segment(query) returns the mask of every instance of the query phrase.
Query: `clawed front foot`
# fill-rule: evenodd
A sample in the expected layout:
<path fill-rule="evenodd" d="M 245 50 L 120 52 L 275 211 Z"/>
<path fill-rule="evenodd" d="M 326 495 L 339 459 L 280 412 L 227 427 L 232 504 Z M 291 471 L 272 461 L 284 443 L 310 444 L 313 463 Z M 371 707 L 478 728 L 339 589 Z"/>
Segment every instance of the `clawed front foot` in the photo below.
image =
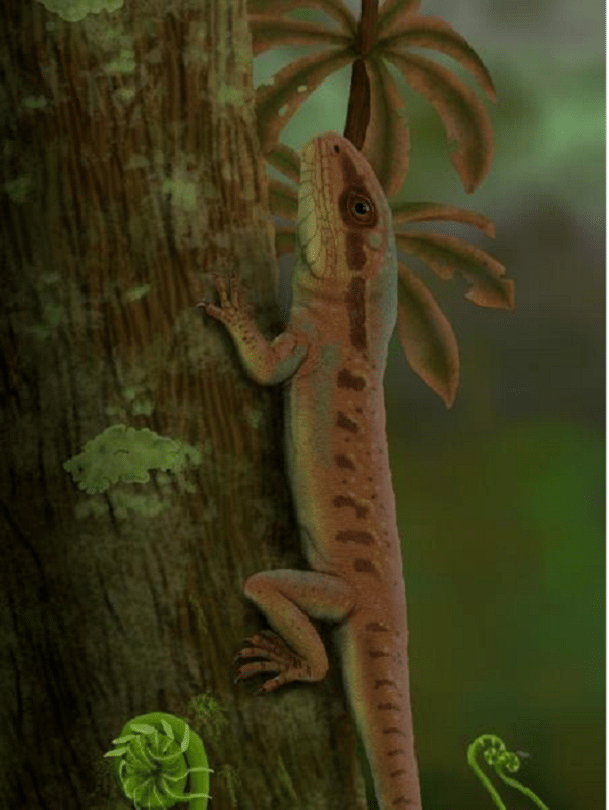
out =
<path fill-rule="evenodd" d="M 241 325 L 250 318 L 253 310 L 252 306 L 245 306 L 241 304 L 240 299 L 238 282 L 235 275 L 231 273 L 230 280 L 230 296 L 227 292 L 226 283 L 224 278 L 218 274 L 214 274 L 214 278 L 219 297 L 220 305 L 218 306 L 207 301 L 201 301 L 195 306 L 204 308 L 207 314 L 223 323 L 228 327 L 237 327 Z"/>
<path fill-rule="evenodd" d="M 293 680 L 310 680 L 310 672 L 303 659 L 286 645 L 282 638 L 272 630 L 262 630 L 251 638 L 245 639 L 244 643 L 248 645 L 242 648 L 234 660 L 237 661 L 241 658 L 260 658 L 264 660 L 241 664 L 235 682 L 266 672 L 278 672 L 279 674 L 263 683 L 256 693 L 257 695 L 270 692 L 282 685 Z"/>

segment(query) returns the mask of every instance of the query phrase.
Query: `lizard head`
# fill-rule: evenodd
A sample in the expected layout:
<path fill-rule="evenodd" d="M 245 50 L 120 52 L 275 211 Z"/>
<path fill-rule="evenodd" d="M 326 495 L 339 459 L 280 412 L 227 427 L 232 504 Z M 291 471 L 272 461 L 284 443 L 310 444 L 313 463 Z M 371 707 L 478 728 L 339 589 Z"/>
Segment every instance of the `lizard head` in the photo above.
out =
<path fill-rule="evenodd" d="M 391 231 L 391 213 L 384 193 L 372 168 L 362 153 L 343 137 L 335 133 L 328 132 L 309 141 L 301 149 L 301 171 L 298 197 L 297 236 L 301 261 L 300 266 L 301 280 L 306 283 L 304 276 L 312 276 L 320 282 L 328 282 L 342 286 L 342 282 L 347 283 L 355 276 L 372 279 L 382 268 Z"/>

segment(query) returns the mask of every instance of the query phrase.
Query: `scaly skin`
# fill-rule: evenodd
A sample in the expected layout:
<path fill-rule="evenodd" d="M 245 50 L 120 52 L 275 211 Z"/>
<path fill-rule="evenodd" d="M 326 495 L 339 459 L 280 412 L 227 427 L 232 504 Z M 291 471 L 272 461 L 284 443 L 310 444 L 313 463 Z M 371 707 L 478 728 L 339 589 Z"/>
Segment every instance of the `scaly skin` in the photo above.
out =
<path fill-rule="evenodd" d="M 406 607 L 400 547 L 386 441 L 383 380 L 388 344 L 397 318 L 397 263 L 390 210 L 383 192 L 367 160 L 349 141 L 334 133 L 325 133 L 302 148 L 298 214 L 299 256 L 293 278 L 293 300 L 287 329 L 271 343 L 263 336 L 240 303 L 236 280 L 231 278 L 230 296 L 222 279 L 216 278 L 221 305 L 203 304 L 208 314 L 224 323 L 234 341 L 247 373 L 260 384 L 285 383 L 285 442 L 287 466 L 303 548 L 312 571 L 276 570 L 259 573 L 246 580 L 244 592 L 265 614 L 272 629 L 249 638 L 237 658 L 250 659 L 239 668 L 239 679 L 262 673 L 273 674 L 258 691 L 269 692 L 290 680 L 321 681 L 328 669 L 328 656 L 310 618 L 336 622 L 335 636 L 351 711 L 365 746 L 381 810 L 422 809 L 413 738 L 408 676 Z"/>

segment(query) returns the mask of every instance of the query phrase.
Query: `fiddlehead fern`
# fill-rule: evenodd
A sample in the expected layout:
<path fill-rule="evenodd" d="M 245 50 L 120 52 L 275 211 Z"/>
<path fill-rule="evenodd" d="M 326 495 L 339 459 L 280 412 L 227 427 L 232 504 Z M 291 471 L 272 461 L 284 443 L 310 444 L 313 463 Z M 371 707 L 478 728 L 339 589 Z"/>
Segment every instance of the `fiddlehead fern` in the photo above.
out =
<path fill-rule="evenodd" d="M 520 768 L 520 759 L 515 753 L 507 751 L 504 742 L 498 737 L 491 734 L 483 734 L 467 747 L 467 761 L 488 791 L 499 810 L 507 809 L 490 780 L 482 771 L 476 761 L 476 755 L 483 750 L 485 761 L 494 767 L 497 774 L 505 783 L 518 790 L 529 798 L 542 810 L 549 810 L 547 806 L 529 789 L 513 778 L 508 776 L 504 770 L 514 773 Z"/>
<path fill-rule="evenodd" d="M 114 757 L 115 773 L 119 785 L 125 796 L 133 802 L 137 810 L 157 808 L 171 808 L 178 802 L 189 802 L 189 810 L 206 810 L 209 797 L 209 773 L 213 771 L 209 766 L 206 754 L 201 738 L 182 720 L 168 713 L 154 712 L 131 719 L 124 727 L 119 738 L 112 741 L 116 748 L 106 753 L 104 757 Z M 183 793 L 188 779 L 190 793 Z"/>

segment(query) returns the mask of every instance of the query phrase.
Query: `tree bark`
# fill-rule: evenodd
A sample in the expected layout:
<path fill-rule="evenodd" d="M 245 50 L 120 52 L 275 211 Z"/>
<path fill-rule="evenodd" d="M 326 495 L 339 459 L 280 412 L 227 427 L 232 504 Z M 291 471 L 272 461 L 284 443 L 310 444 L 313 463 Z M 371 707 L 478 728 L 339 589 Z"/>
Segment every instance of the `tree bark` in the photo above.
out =
<path fill-rule="evenodd" d="M 243 638 L 265 624 L 242 594 L 242 581 L 259 569 L 302 566 L 283 469 L 280 391 L 260 389 L 245 379 L 226 334 L 193 306 L 212 293 L 211 273 L 237 273 L 268 331 L 280 328 L 273 296 L 276 272 L 264 175 L 255 138 L 251 45 L 244 0 L 132 1 L 115 10 L 90 15 L 81 2 L 61 3 L 66 21 L 52 10 L 54 0 L 8 3 L 2 6 L 1 56 L 5 80 L 2 152 L 3 213 L 0 219 L 0 398 L 0 574 L 2 629 L 0 672 L 0 808 L 38 809 L 130 807 L 113 782 L 107 752 L 129 718 L 153 711 L 169 712 L 187 720 L 203 739 L 212 769 L 213 810 L 308 807 L 330 810 L 364 809 L 363 786 L 336 665 L 324 684 L 289 686 L 272 695 L 254 698 L 255 684 L 234 684 L 234 656 Z M 212 694 L 226 720 L 216 728 L 193 710 L 197 696 Z"/>

